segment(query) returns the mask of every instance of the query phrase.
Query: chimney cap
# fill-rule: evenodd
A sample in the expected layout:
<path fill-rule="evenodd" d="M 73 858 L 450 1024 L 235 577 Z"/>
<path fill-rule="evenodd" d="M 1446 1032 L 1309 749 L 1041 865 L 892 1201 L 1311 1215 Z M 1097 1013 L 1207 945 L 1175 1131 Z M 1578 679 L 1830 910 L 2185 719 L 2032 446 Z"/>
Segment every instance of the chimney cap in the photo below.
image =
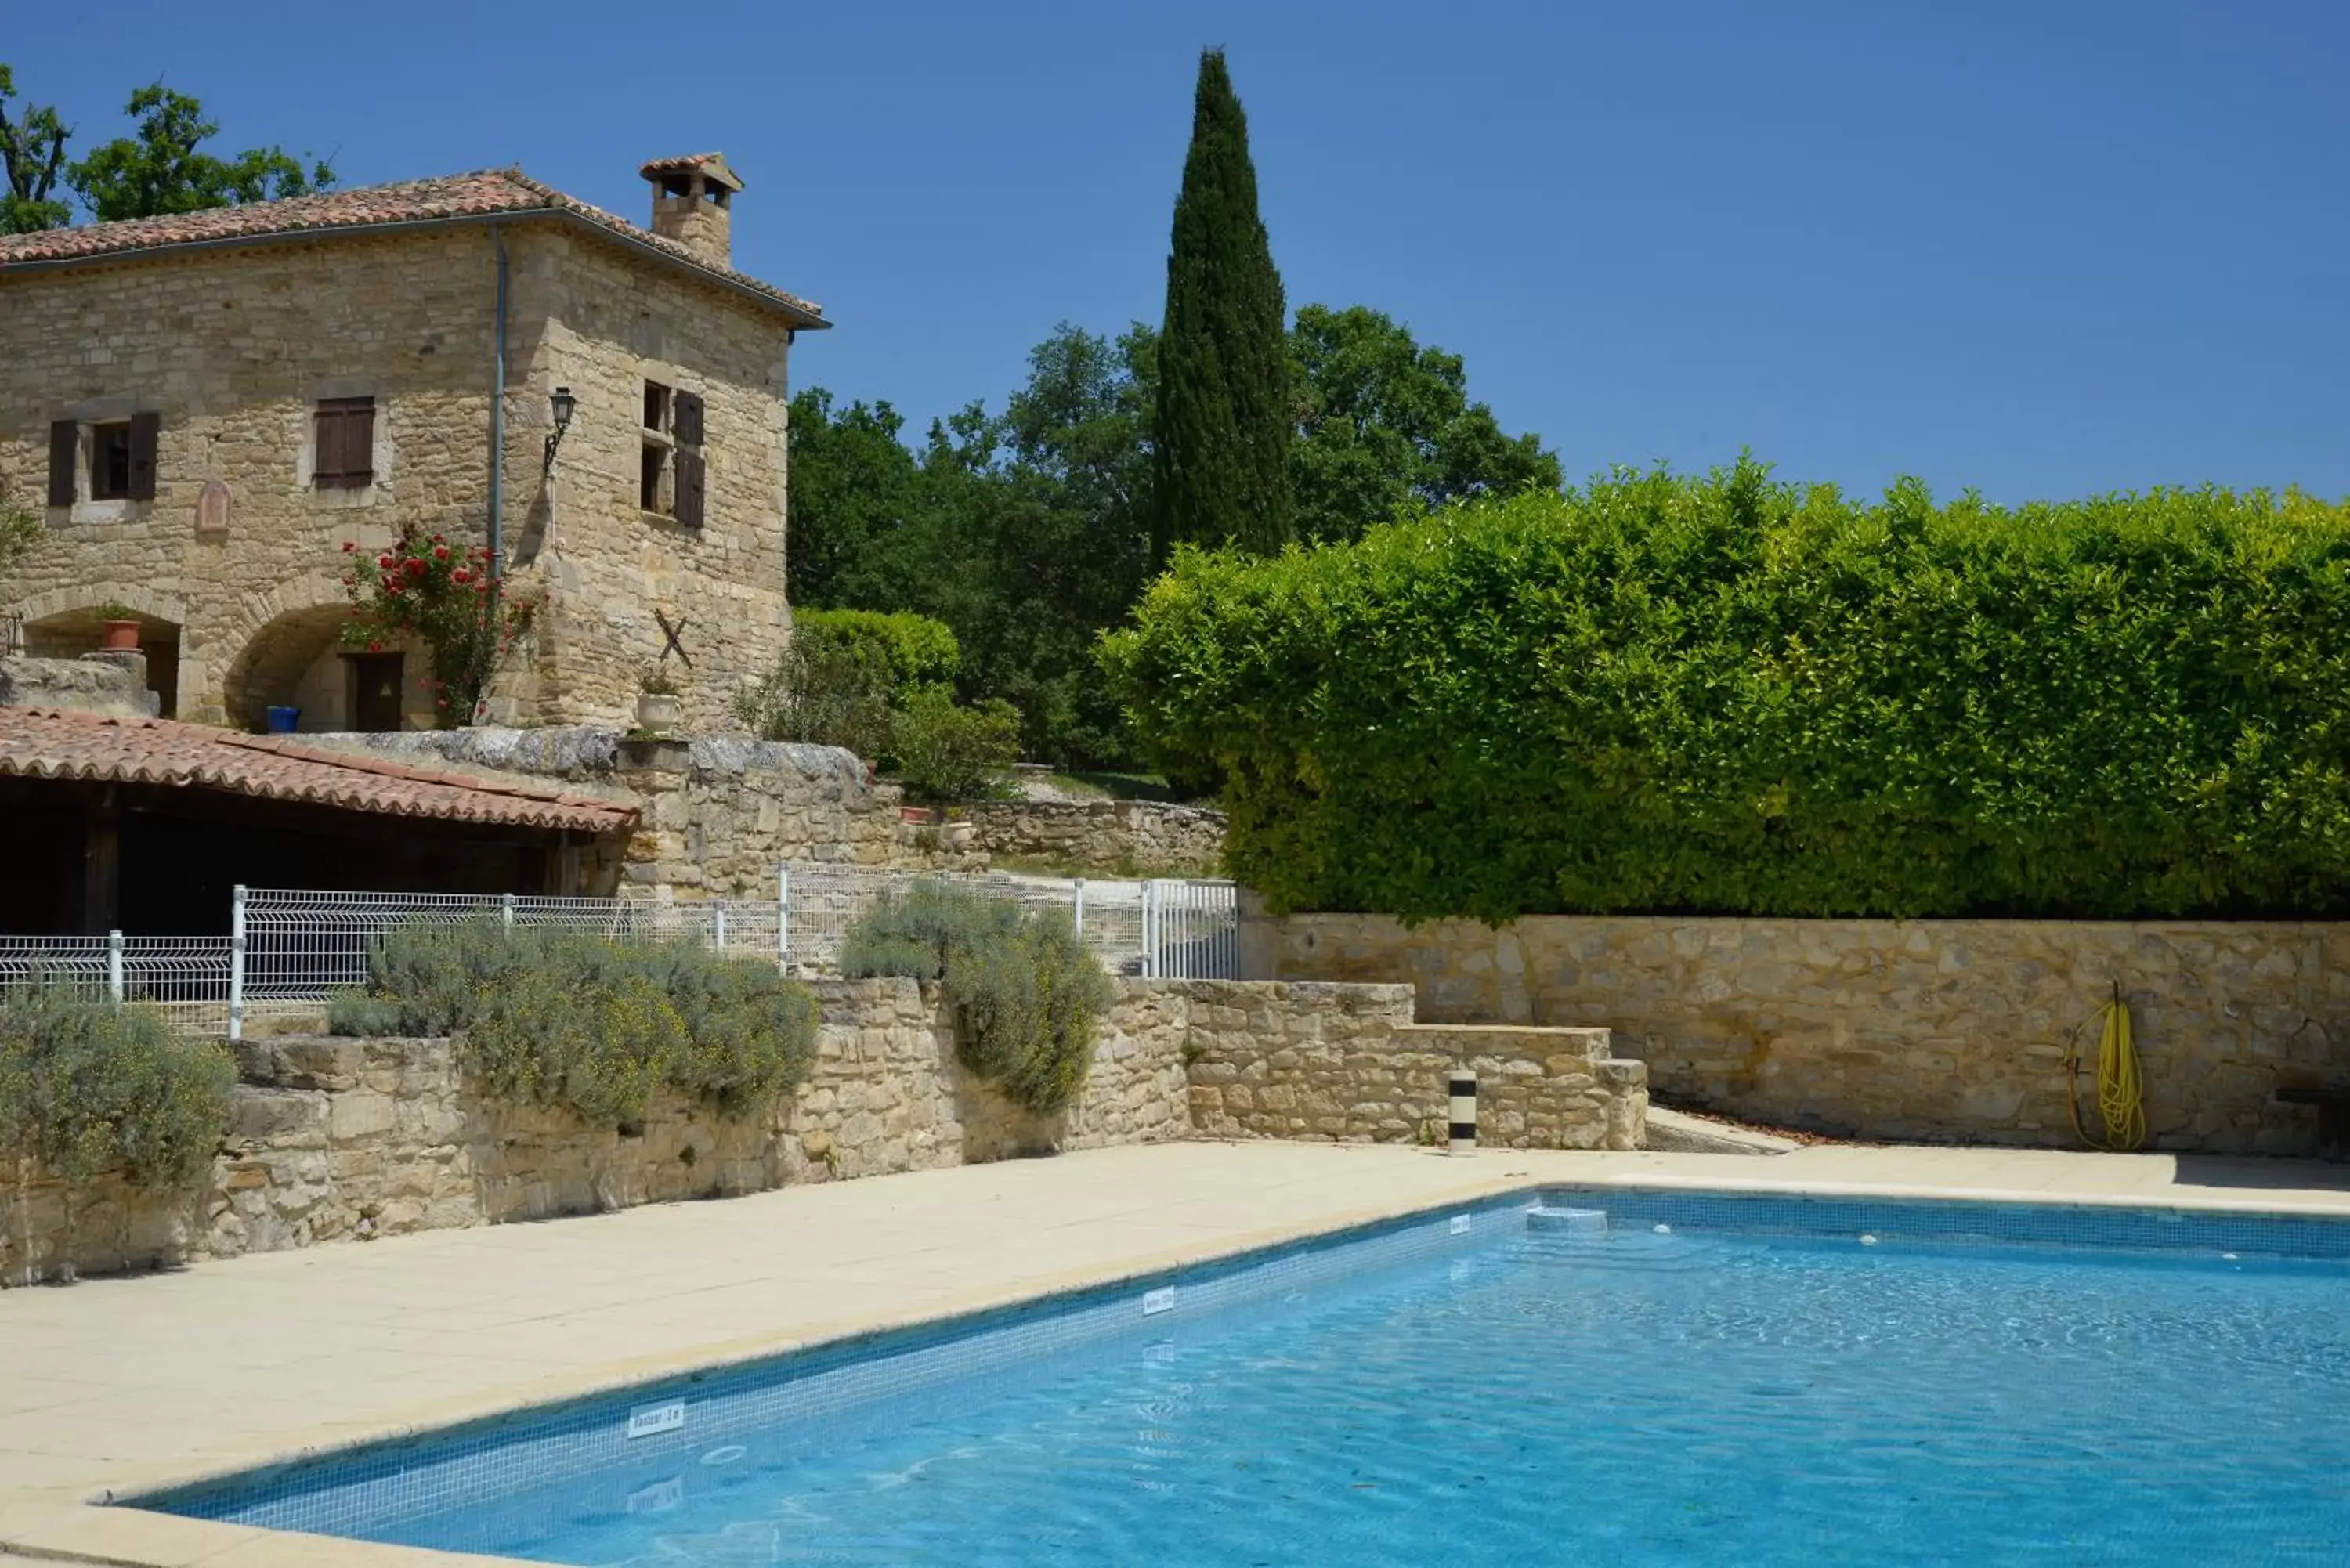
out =
<path fill-rule="evenodd" d="M 658 182 L 669 177 L 699 172 L 706 182 L 719 185 L 737 192 L 743 188 L 743 182 L 728 167 L 723 154 L 713 151 L 650 161 L 640 166 L 640 175 L 649 181 Z"/>

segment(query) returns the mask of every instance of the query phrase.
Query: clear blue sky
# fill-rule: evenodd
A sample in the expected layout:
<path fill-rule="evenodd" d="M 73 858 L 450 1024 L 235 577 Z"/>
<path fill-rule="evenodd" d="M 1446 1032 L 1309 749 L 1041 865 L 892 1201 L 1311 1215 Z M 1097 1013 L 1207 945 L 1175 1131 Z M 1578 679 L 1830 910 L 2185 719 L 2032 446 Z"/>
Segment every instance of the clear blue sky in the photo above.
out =
<path fill-rule="evenodd" d="M 1749 446 L 1784 474 L 1875 491 L 1903 472 L 2003 501 L 2206 481 L 2350 494 L 2350 6 L 2340 0 L 2077 0 L 1452 4 L 652 5 L 588 0 L 350 6 L 59 2 L 12 5 L 0 44 L 26 97 L 59 103 L 88 142 L 119 133 L 120 99 L 159 73 L 215 110 L 227 149 L 273 141 L 332 154 L 348 184 L 509 163 L 642 222 L 641 159 L 719 148 L 749 182 L 736 214 L 737 265 L 823 303 L 838 329 L 803 342 L 795 379 L 899 404 L 913 422 L 1017 383 L 1027 348 L 1063 318 L 1104 331 L 1157 315 L 1198 48 L 1224 45 L 1250 116 L 1264 213 L 1291 303 L 1371 304 L 1468 359 L 1472 393 L 1557 449 L 1571 476 L 1616 462 L 1704 467 Z"/>

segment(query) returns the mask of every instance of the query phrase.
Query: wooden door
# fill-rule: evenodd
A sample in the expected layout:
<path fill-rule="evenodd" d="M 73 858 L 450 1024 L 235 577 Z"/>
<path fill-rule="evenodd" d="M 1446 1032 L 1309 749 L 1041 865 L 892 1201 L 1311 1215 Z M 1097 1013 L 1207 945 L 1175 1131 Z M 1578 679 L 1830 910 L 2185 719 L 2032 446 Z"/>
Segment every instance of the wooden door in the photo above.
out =
<path fill-rule="evenodd" d="M 402 690 L 404 657 L 400 652 L 354 655 L 351 659 L 355 684 L 352 715 L 353 729 L 364 732 L 397 732 L 402 728 Z"/>

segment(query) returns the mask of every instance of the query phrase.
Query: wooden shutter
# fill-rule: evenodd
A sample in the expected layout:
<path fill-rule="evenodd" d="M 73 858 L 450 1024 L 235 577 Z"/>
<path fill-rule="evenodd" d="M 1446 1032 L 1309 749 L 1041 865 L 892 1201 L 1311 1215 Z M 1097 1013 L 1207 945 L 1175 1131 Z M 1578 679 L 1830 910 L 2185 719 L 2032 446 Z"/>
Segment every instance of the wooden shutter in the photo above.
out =
<path fill-rule="evenodd" d="M 695 527 L 702 526 L 704 513 L 704 476 L 703 455 L 699 447 L 680 446 L 675 455 L 675 516 L 680 524 Z"/>
<path fill-rule="evenodd" d="M 375 411 L 374 399 L 348 399 L 341 422 L 344 483 L 355 487 L 372 483 L 372 438 Z"/>
<path fill-rule="evenodd" d="M 53 421 L 50 431 L 47 505 L 54 507 L 70 507 L 76 499 L 76 473 L 79 440 L 79 426 L 76 421 L 64 420 Z"/>
<path fill-rule="evenodd" d="M 704 444 L 704 402 L 700 395 L 680 390 L 674 394 L 672 431 L 675 441 L 681 446 L 700 447 Z"/>
<path fill-rule="evenodd" d="M 130 424 L 130 465 L 127 495 L 132 501 L 152 501 L 156 493 L 160 415 L 153 412 L 133 413 Z"/>
<path fill-rule="evenodd" d="M 372 434 L 375 410 L 372 398 L 321 400 L 314 414 L 315 448 L 314 482 L 322 487 L 353 488 L 365 486 L 372 481 Z"/>
<path fill-rule="evenodd" d="M 316 486 L 335 487 L 340 483 L 342 415 L 332 403 L 322 402 L 314 410 L 314 448 L 313 478 Z"/>

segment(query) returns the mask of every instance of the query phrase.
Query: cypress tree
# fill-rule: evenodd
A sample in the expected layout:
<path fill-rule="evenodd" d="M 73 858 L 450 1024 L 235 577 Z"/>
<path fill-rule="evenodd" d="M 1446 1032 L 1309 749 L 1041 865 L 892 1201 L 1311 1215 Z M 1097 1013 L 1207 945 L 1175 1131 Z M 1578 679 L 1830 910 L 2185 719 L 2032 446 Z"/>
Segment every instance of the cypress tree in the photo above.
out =
<path fill-rule="evenodd" d="M 1177 541 L 1213 547 L 1232 543 L 1262 555 L 1277 552 L 1289 536 L 1292 503 L 1287 459 L 1292 430 L 1284 294 L 1260 214 L 1243 109 L 1234 94 L 1221 49 L 1202 53 L 1197 81 L 1193 130 L 1173 219 L 1154 428 L 1157 556 L 1161 561 Z"/>

